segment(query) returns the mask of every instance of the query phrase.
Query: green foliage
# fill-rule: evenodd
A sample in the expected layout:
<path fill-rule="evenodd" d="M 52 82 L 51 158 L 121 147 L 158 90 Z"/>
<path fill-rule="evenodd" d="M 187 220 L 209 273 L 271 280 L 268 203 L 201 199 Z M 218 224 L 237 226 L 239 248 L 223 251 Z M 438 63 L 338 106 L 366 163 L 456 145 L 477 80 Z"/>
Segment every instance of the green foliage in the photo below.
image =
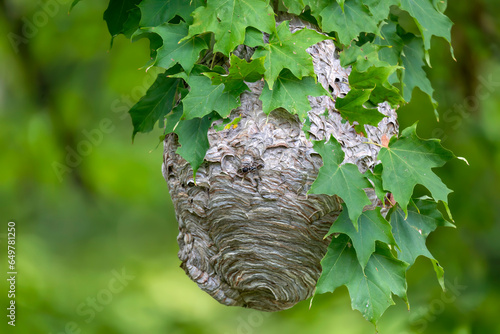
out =
<path fill-rule="evenodd" d="M 412 37 L 404 36 L 405 40 L 401 55 L 401 59 L 404 70 L 402 72 L 402 84 L 403 96 L 406 101 L 410 101 L 411 99 L 414 88 L 417 87 L 422 91 L 428 95 L 435 109 L 437 108 L 437 103 L 433 97 L 433 89 L 429 80 L 423 68 L 424 64 L 423 60 L 424 52 L 422 46 L 422 40 Z"/>
<path fill-rule="evenodd" d="M 357 259 L 356 252 L 350 239 L 347 235 L 341 234 L 333 239 L 322 262 L 323 272 L 317 284 L 316 293 L 332 292 L 337 288 L 343 285 L 347 286 L 351 299 L 353 309 L 359 310 L 365 318 L 375 324 L 389 306 L 394 304 L 392 297 L 393 293 L 406 300 L 406 271 L 408 264 L 397 259 L 386 244 L 378 243 L 364 269 Z"/>
<path fill-rule="evenodd" d="M 352 40 L 357 39 L 360 33 L 376 33 L 378 29 L 378 23 L 366 6 L 361 0 L 350 0 L 343 4 L 343 9 L 339 3 L 333 1 L 321 11 L 320 17 L 321 15 L 322 28 L 327 31 L 334 31 L 337 33 L 339 42 L 345 45 L 349 45 Z"/>
<path fill-rule="evenodd" d="M 182 22 L 178 24 L 172 24 L 168 23 L 146 30 L 147 31 L 154 32 L 162 38 L 163 44 L 157 51 L 156 61 L 154 65 L 168 69 L 177 63 L 180 64 L 187 73 L 191 71 L 199 57 L 201 51 L 208 48 L 207 41 L 199 36 L 194 36 L 191 38 L 181 41 L 186 35 L 188 31 L 188 27 L 186 23 Z"/>
<path fill-rule="evenodd" d="M 271 90 L 266 81 L 266 83 L 260 98 L 263 103 L 263 112 L 267 114 L 280 107 L 285 109 L 292 114 L 298 115 L 300 120 L 304 121 L 307 116 L 307 111 L 310 110 L 310 105 L 307 96 L 315 96 L 330 95 L 319 83 L 315 82 L 314 77 L 305 77 L 301 80 L 294 76 L 288 69 L 284 69 L 277 78 L 273 89 Z"/>
<path fill-rule="evenodd" d="M 439 226 L 455 226 L 445 220 L 439 211 L 435 202 L 423 199 L 416 201 L 416 206 L 409 209 L 407 217 L 400 207 L 393 211 L 390 218 L 392 226 L 392 233 L 399 247 L 397 250 L 398 258 L 412 266 L 418 256 L 424 256 L 430 259 L 436 269 L 437 277 L 444 290 L 444 271 L 439 269 L 440 267 L 436 260 L 431 254 L 426 246 L 426 239 L 430 233 L 434 231 Z"/>
<path fill-rule="evenodd" d="M 336 139 L 332 136 L 328 142 L 322 141 L 313 141 L 313 149 L 323 157 L 323 165 L 320 169 L 317 177 L 310 189 L 308 193 L 316 194 L 338 195 L 343 199 L 349 210 L 349 216 L 357 229 L 357 221 L 362 212 L 363 207 L 371 203 L 363 189 L 370 187 L 370 183 L 359 171 L 356 165 L 348 163 L 342 165 L 345 155 Z"/>
<path fill-rule="evenodd" d="M 177 92 L 181 84 L 181 80 L 176 78 L 171 78 L 163 74 L 159 74 L 155 82 L 148 90 L 145 96 L 141 98 L 139 102 L 132 107 L 129 112 L 134 126 L 134 130 L 132 136 L 133 139 L 138 132 L 147 132 L 152 131 L 157 120 L 167 115 L 175 106 Z"/>
<path fill-rule="evenodd" d="M 404 212 L 407 213 L 407 207 L 413 192 L 414 187 L 418 184 L 424 185 L 430 192 L 435 201 L 440 201 L 447 202 L 447 196 L 451 191 L 444 184 L 441 180 L 432 170 L 432 168 L 443 166 L 446 162 L 454 157 L 453 153 L 443 148 L 438 139 L 426 140 L 420 139 L 416 134 L 416 123 L 414 125 L 403 130 L 400 138 L 393 137 L 388 146 L 381 149 L 378 156 L 384 167 L 382 174 L 383 187 L 394 195 L 394 199 L 400 204 Z"/>
<path fill-rule="evenodd" d="M 141 12 L 141 16 L 140 25 L 143 27 L 155 27 L 170 21 L 172 19 L 177 15 L 181 17 L 185 22 L 192 23 L 192 19 L 191 14 L 193 10 L 202 5 L 205 4 L 205 1 L 199 0 L 193 0 L 189 1 L 181 0 L 143 0 L 138 6 Z"/>
<path fill-rule="evenodd" d="M 183 118 L 190 119 L 197 117 L 203 117 L 215 110 L 223 117 L 227 117 L 232 109 L 236 108 L 240 105 L 239 97 L 231 92 L 224 92 L 225 87 L 224 84 L 213 85 L 209 77 L 201 74 L 196 75 L 192 73 L 189 76 L 182 72 L 180 76 L 184 79 L 190 87 L 191 89 L 187 95 L 183 100 L 184 108 Z"/>
<path fill-rule="evenodd" d="M 322 262 L 323 272 L 318 282 L 316 293 L 331 292 L 341 285 L 346 285 L 351 296 L 352 307 L 360 311 L 367 320 L 375 323 L 389 306 L 393 304 L 391 294 L 393 293 L 407 302 L 405 273 L 413 264 L 416 258 L 421 255 L 429 258 L 432 262 L 437 274 L 439 282 L 444 289 L 444 272 L 435 259 L 428 250 L 425 244 L 427 236 L 439 226 L 453 226 L 443 218 L 437 207 L 435 202 L 425 199 L 419 199 L 415 206 L 410 209 L 407 218 L 400 207 L 395 208 L 390 216 L 389 223 L 380 213 L 380 209 L 364 212 L 359 219 L 359 230 L 354 229 L 348 214 L 348 209 L 344 204 L 344 209 L 330 229 L 327 235 L 335 235 Z"/>
<path fill-rule="evenodd" d="M 215 43 L 213 47 L 214 52 L 221 52 L 228 56 L 236 47 L 244 42 L 246 28 L 250 26 L 267 33 L 275 31 L 275 25 L 274 14 L 268 3 L 264 0 L 243 1 L 235 0 L 209 0 L 206 7 L 202 6 L 198 7 L 193 13 L 194 23 L 190 26 L 188 38 L 198 34 L 202 34 L 208 32 L 214 32 Z"/>
<path fill-rule="evenodd" d="M 451 37 L 451 30 L 452 24 L 451 20 L 433 5 L 430 1 L 412 0 L 401 0 L 400 8 L 407 11 L 412 16 L 422 35 L 422 39 L 424 42 L 424 47 L 426 51 L 430 49 L 431 37 L 436 36 L 442 37 L 450 43 Z"/>
<path fill-rule="evenodd" d="M 108 7 L 104 13 L 104 19 L 107 23 L 108 29 L 112 37 L 114 37 L 125 32 L 126 30 L 126 24 L 128 19 L 131 12 L 135 7 L 141 0 L 110 0 Z"/>
<path fill-rule="evenodd" d="M 244 91 L 249 89 L 245 82 L 254 82 L 260 80 L 265 71 L 264 64 L 264 59 L 263 57 L 255 59 L 249 62 L 239 58 L 235 55 L 231 55 L 230 60 L 230 67 L 227 74 L 215 73 L 216 72 L 204 73 L 212 79 L 212 84 L 215 85 L 224 84 L 225 88 L 225 91 L 235 92 L 233 93 L 238 96 Z"/>
<path fill-rule="evenodd" d="M 353 89 L 343 98 L 337 98 L 335 107 L 341 114 L 343 118 L 352 121 L 356 120 L 359 124 L 354 127 L 359 132 L 365 132 L 364 124 L 367 124 L 376 126 L 383 118 L 385 116 L 379 112 L 377 108 L 367 108 L 364 106 L 371 96 L 371 90 L 363 89 Z"/>
<path fill-rule="evenodd" d="M 178 140 L 181 145 L 176 152 L 185 158 L 192 166 L 200 166 L 203 162 L 206 152 L 209 147 L 209 143 L 207 135 L 208 130 L 214 120 L 219 119 L 215 113 L 212 113 L 201 118 L 197 118 L 181 121 L 179 123 L 174 131 L 178 136 Z M 194 171 L 194 175 L 196 175 L 197 167 Z"/>
<path fill-rule="evenodd" d="M 352 65 L 352 71 L 349 77 L 349 84 L 351 89 L 345 98 L 337 98 L 336 105 L 337 109 L 345 119 L 358 122 L 355 129 L 366 134 L 364 126 L 366 124 L 376 126 L 384 116 L 375 108 L 366 108 L 365 105 L 369 101 L 373 106 L 386 101 L 390 104 L 395 107 L 404 102 L 398 88 L 390 83 L 390 78 L 400 67 L 396 65 L 391 65 L 385 61 L 379 59 L 379 52 L 385 48 L 371 43 L 367 43 L 361 47 L 356 45 L 352 45 L 341 54 L 341 62 L 342 66 Z"/>
<path fill-rule="evenodd" d="M 276 33 L 270 36 L 269 43 L 262 47 L 260 47 L 255 51 L 254 58 L 265 57 L 264 65 L 266 70 L 264 77 L 270 89 L 273 89 L 273 85 L 281 71 L 285 68 L 289 69 L 297 78 L 302 79 L 303 76 L 315 76 L 312 60 L 310 56 L 306 51 L 308 47 L 321 41 L 326 39 L 327 37 L 307 28 L 302 29 L 292 34 L 289 29 L 289 21 L 285 21 L 278 26 Z"/>
<path fill-rule="evenodd" d="M 356 251 L 358 260 L 362 267 L 365 268 L 371 255 L 375 250 L 376 241 L 384 242 L 391 245 L 397 244 L 391 232 L 391 226 L 380 213 L 380 208 L 363 212 L 359 219 L 357 231 L 354 227 L 348 214 L 348 210 L 344 203 L 344 207 L 342 212 L 336 221 L 331 227 L 327 235 L 327 236 L 336 233 L 343 233 L 349 236 Z"/>
<path fill-rule="evenodd" d="M 430 63 L 429 52 L 432 36 L 441 37 L 450 42 L 451 22 L 443 13 L 447 3 L 434 0 L 283 0 L 278 5 L 279 10 L 286 10 L 319 27 L 321 32 L 306 28 L 290 33 L 288 20 L 276 25 L 274 1 L 208 0 L 181 1 L 177 0 L 111 0 L 104 16 L 112 37 L 122 33 L 133 40 L 146 37 L 150 40 L 151 65 L 165 69 L 145 95 L 130 111 L 134 128 L 133 134 L 151 131 L 156 123 L 166 121 L 165 134 L 173 132 L 178 135 L 180 146 L 177 152 L 191 164 L 194 174 L 203 162 L 208 145 L 207 132 L 215 119 L 224 119 L 218 129 L 237 126 L 239 119 L 233 112 L 240 106 L 240 96 L 248 87 L 245 82 L 265 81 L 265 85 L 260 98 L 266 115 L 278 108 L 285 109 L 302 121 L 307 133 L 309 104 L 308 96 L 332 96 L 317 81 L 311 57 L 306 51 L 308 47 L 331 38 L 339 52 L 342 67 L 350 66 L 349 94 L 334 101 L 337 110 L 344 119 L 354 125 L 357 132 L 366 134 L 365 124 L 376 126 L 384 116 L 376 108 L 379 103 L 386 102 L 396 108 L 412 100 L 414 89 L 418 88 L 429 97 L 437 115 L 433 89 L 425 71 L 425 66 Z M 406 300 L 406 271 L 420 254 L 430 258 L 442 285 L 444 271 L 425 246 L 426 236 L 440 226 L 447 225 L 436 206 L 440 200 L 447 209 L 447 196 L 450 191 L 433 171 L 455 156 L 441 146 L 437 139 L 423 140 L 417 137 L 415 125 L 404 130 L 399 137 L 382 139 L 382 147 L 378 157 L 381 163 L 363 175 L 354 164 L 344 164 L 344 154 L 339 143 L 334 139 L 313 142 L 313 148 L 321 155 L 324 164 L 308 193 L 338 195 L 344 201 L 344 210 L 330 230 L 333 237 L 327 253 L 322 262 L 323 272 L 317 286 L 317 293 L 331 291 L 345 284 L 351 295 L 352 307 L 360 311 L 367 320 L 376 323 L 387 307 L 393 304 L 392 293 Z M 363 211 L 370 202 L 365 192 L 366 188 L 373 188 L 378 198 L 393 209 L 385 219 L 378 210 Z M 416 184 L 425 186 L 433 200 L 417 201 L 416 207 L 410 206 Z M 416 27 L 409 32 L 400 23 L 402 16 L 411 17 Z"/>

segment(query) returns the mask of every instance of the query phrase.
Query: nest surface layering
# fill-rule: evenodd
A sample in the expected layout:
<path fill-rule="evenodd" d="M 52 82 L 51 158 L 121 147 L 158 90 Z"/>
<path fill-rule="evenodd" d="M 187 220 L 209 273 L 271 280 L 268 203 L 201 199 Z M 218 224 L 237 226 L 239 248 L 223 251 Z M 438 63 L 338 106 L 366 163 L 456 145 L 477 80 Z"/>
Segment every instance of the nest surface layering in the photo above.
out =
<path fill-rule="evenodd" d="M 303 125 L 297 117 L 279 109 L 272 112 L 269 117 L 262 112 L 262 104 L 259 98 L 264 83 L 247 83 L 251 90 L 241 94 L 241 106 L 232 112 L 231 118 L 242 116 L 238 126 L 217 132 L 212 126 L 208 133 L 210 147 L 194 181 L 192 167 L 175 152 L 179 145 L 175 134 L 167 135 L 164 144 L 164 159 L 162 168 L 175 209 L 179 228 L 178 242 L 180 249 L 178 254 L 185 272 L 201 288 L 222 304 L 252 308 L 264 311 L 277 311 L 289 308 L 298 302 L 311 297 L 321 272 L 321 262 L 331 238 L 323 239 L 342 209 L 340 197 L 307 194 L 322 165 L 322 158 L 313 150 L 311 140 L 328 140 L 332 134 L 341 145 L 345 155 L 344 162 L 356 164 L 361 172 L 371 169 L 377 164 L 378 146 L 366 142 L 380 143 L 384 134 L 389 138 L 399 132 L 395 111 L 385 103 L 377 107 L 386 116 L 377 127 L 366 126 L 368 138 L 357 133 L 349 122 L 343 122 L 330 97 L 309 97 L 311 108 L 308 114 L 311 123 L 309 140 L 302 130 Z M 336 98 L 345 96 L 349 90 L 348 77 L 350 70 L 341 67 L 335 47 L 330 39 L 309 47 L 318 81 Z M 289 24 L 292 32 L 304 27 L 305 23 L 293 18 Z M 367 191 L 374 206 L 380 205 L 373 192 Z"/>

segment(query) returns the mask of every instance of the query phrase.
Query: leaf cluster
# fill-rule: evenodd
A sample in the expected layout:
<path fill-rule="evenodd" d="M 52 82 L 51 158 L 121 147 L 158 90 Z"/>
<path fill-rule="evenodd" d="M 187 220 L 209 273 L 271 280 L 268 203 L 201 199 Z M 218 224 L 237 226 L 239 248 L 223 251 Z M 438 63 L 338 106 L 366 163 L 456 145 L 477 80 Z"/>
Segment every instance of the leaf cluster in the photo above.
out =
<path fill-rule="evenodd" d="M 441 146 L 438 140 L 424 140 L 416 136 L 416 124 L 404 130 L 399 138 L 394 137 L 379 151 L 378 158 L 382 163 L 362 174 L 354 164 L 342 163 L 344 156 L 339 143 L 332 137 L 328 142 L 320 141 L 314 142 L 314 149 L 322 155 L 324 164 L 309 192 L 341 196 L 344 201 L 342 213 L 332 225 L 327 236 L 334 235 L 325 258 L 321 261 L 323 272 L 317 284 L 316 293 L 332 292 L 341 285 L 346 285 L 351 296 L 353 308 L 359 310 L 364 317 L 375 324 L 387 308 L 393 304 L 392 294 L 399 296 L 409 305 L 406 295 L 406 272 L 420 255 L 428 257 L 434 266 L 439 282 L 444 289 L 444 271 L 426 247 L 426 237 L 439 226 L 454 226 L 444 219 L 437 206 L 440 200 L 447 208 L 447 196 L 450 191 L 431 168 L 439 167 L 455 156 Z M 371 204 L 365 192 L 368 188 L 373 188 L 378 197 L 390 210 L 386 217 L 380 214 L 381 209 L 367 210 L 365 206 Z M 415 200 L 411 198 L 414 188 L 418 183 L 429 190 L 432 196 Z"/>
<path fill-rule="evenodd" d="M 266 115 L 278 108 L 283 108 L 306 123 L 310 96 L 332 96 L 317 81 L 311 57 L 305 50 L 318 42 L 331 39 L 339 50 L 341 65 L 352 69 L 349 79 L 350 92 L 344 97 L 335 99 L 335 107 L 344 119 L 352 124 L 358 133 L 365 133 L 365 125 L 377 126 L 383 116 L 376 107 L 382 102 L 396 108 L 410 101 L 415 87 L 427 94 L 436 109 L 437 105 L 424 68 L 430 65 L 429 53 L 432 35 L 450 41 L 451 21 L 443 14 L 447 0 L 251 0 L 110 0 L 104 15 L 112 38 L 122 34 L 133 41 L 143 38 L 150 39 L 150 61 L 145 67 L 155 66 L 164 69 L 144 96 L 130 110 L 133 126 L 132 139 L 138 132 L 151 132 L 158 122 L 164 129 L 163 135 L 176 132 L 180 145 L 177 152 L 191 164 L 195 175 L 209 146 L 207 132 L 215 120 L 223 119 L 220 131 L 233 131 L 239 119 L 231 113 L 240 106 L 240 95 L 248 89 L 247 82 L 264 81 L 264 88 L 260 97 Z M 375 323 L 392 301 L 391 295 L 395 294 L 406 300 L 406 271 L 420 254 L 431 258 L 441 280 L 443 270 L 425 247 L 425 237 L 438 226 L 447 225 L 436 207 L 439 200 L 447 207 L 447 196 L 450 191 L 432 170 L 454 157 L 435 140 L 423 140 L 417 137 L 415 125 L 404 130 L 399 138 L 394 137 L 381 148 L 378 158 L 381 162 L 374 170 L 361 174 L 355 165 L 343 163 L 344 154 L 335 138 L 313 143 L 315 150 L 322 156 L 324 164 L 309 193 L 337 195 L 344 201 L 344 210 L 330 230 L 332 242 L 322 263 L 323 273 L 318 283 L 317 293 L 331 291 L 341 285 L 346 285 L 351 293 L 353 307 L 361 311 L 366 318 Z M 317 30 L 304 28 L 291 34 L 288 21 L 275 22 L 281 13 L 294 14 L 316 26 Z M 392 207 L 390 214 L 384 218 L 379 210 L 363 211 L 370 202 L 365 191 L 372 187 L 380 199 Z M 414 201 L 411 197 L 417 183 L 426 187 L 432 196 L 427 200 Z"/>

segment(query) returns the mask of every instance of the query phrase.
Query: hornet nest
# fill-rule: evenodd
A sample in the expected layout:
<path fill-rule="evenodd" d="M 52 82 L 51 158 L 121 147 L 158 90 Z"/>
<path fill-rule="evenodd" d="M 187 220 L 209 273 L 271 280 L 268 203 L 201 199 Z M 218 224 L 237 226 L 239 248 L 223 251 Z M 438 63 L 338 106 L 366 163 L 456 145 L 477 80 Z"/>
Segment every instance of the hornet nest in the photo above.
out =
<path fill-rule="evenodd" d="M 345 153 L 345 162 L 356 164 L 361 172 L 371 169 L 377 164 L 378 147 L 367 142 L 381 143 L 381 138 L 384 134 L 389 138 L 398 133 L 397 114 L 387 103 L 380 104 L 377 109 L 386 116 L 376 127 L 365 125 L 368 138 L 357 133 L 349 122 L 343 121 L 330 97 L 310 97 L 310 141 L 306 138 L 299 118 L 279 108 L 268 116 L 263 113 L 259 97 L 263 87 L 263 82 L 248 83 L 250 90 L 241 94 L 241 106 L 232 112 L 231 118 L 242 116 L 238 126 L 218 132 L 212 127 L 208 131 L 210 147 L 206 154 L 204 163 L 197 172 L 195 184 L 191 165 L 175 152 L 179 145 L 175 134 L 167 135 L 164 142 L 163 171 L 175 209 L 179 228 L 178 242 L 180 249 L 178 255 L 187 274 L 201 288 L 222 304 L 246 307 L 264 311 L 277 311 L 289 308 L 298 302 L 311 297 L 321 272 L 321 262 L 331 238 L 323 239 L 342 209 L 340 197 L 319 195 L 306 195 L 323 164 L 320 155 L 313 150 L 311 140 L 328 139 L 332 135 L 337 139 Z M 348 79 L 350 68 L 341 68 L 337 50 L 331 40 L 325 40 L 307 49 L 312 58 L 318 81 L 336 98 L 345 96 L 349 92 Z M 291 32 L 311 25 L 288 15 Z M 381 205 L 373 191 L 366 190 L 373 206 Z"/>

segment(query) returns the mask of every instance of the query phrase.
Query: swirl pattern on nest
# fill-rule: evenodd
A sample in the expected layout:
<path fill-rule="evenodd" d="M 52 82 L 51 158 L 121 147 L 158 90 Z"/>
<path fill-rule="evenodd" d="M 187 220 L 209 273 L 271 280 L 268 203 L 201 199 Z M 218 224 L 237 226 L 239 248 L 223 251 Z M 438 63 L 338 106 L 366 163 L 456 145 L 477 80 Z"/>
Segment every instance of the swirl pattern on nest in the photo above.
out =
<path fill-rule="evenodd" d="M 184 159 L 175 153 L 178 146 L 176 134 L 165 137 L 163 171 L 175 209 L 179 227 L 178 243 L 181 266 L 192 280 L 201 288 L 222 304 L 247 307 L 265 311 L 277 311 L 289 308 L 298 302 L 312 296 L 316 282 L 321 273 L 320 261 L 326 252 L 330 239 L 322 239 L 341 211 L 341 200 L 336 196 L 306 195 L 322 164 L 322 159 L 312 148 L 312 144 L 304 135 L 301 123 L 297 117 L 279 109 L 272 112 L 268 118 L 263 112 L 259 97 L 263 87 L 262 82 L 248 84 L 251 90 L 241 94 L 241 106 L 232 112 L 231 118 L 242 116 L 238 127 L 217 132 L 212 126 L 208 133 L 210 147 L 194 181 L 192 168 Z M 379 104 L 379 111 L 387 116 L 376 127 L 366 126 L 368 138 L 358 135 L 351 124 L 343 121 L 329 97 L 309 97 L 312 108 L 309 112 L 311 140 L 320 140 L 334 136 L 340 143 L 346 155 L 344 162 L 355 163 L 362 173 L 377 164 L 378 146 L 366 142 L 381 143 L 382 134 L 390 137 L 399 131 L 395 111 L 386 104 Z M 310 47 L 308 51 L 312 56 L 317 79 L 335 97 L 347 95 L 349 69 L 341 68 L 333 41 L 327 40 Z M 305 26 L 299 19 L 292 19 L 290 25 L 292 32 Z M 374 206 L 380 205 L 373 191 L 367 191 Z"/>

